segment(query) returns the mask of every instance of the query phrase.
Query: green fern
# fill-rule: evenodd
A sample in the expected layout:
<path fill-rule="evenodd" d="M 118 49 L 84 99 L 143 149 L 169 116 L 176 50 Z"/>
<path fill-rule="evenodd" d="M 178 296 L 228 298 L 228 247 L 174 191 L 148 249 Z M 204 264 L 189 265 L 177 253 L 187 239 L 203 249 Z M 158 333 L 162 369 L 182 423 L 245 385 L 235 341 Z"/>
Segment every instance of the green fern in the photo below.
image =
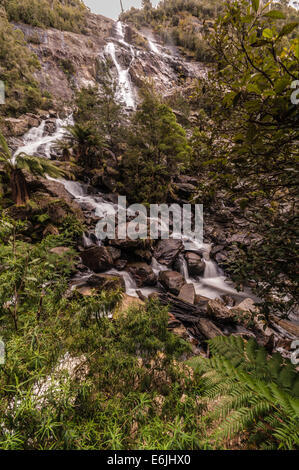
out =
<path fill-rule="evenodd" d="M 217 337 L 209 342 L 212 359 L 195 358 L 188 362 L 200 376 L 204 386 L 204 396 L 210 401 L 218 399 L 214 409 L 209 414 L 210 418 L 219 421 L 218 429 L 212 436 L 218 439 L 228 439 L 238 434 L 246 433 L 246 439 L 249 447 L 265 449 L 297 449 L 299 445 L 299 379 L 294 366 L 277 353 L 269 359 L 265 350 L 259 347 L 254 340 L 244 341 L 241 337 Z"/>

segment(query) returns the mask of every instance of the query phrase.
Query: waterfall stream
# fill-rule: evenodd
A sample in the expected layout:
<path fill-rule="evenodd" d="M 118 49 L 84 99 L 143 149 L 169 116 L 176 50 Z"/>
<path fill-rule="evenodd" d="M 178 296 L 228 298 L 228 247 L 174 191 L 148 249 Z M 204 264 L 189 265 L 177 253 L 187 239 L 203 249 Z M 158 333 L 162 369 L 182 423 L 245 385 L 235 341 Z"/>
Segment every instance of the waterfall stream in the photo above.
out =
<path fill-rule="evenodd" d="M 135 55 L 133 47 L 127 43 L 126 44 L 122 23 L 118 21 L 116 25 L 117 36 L 119 37 L 119 42 L 123 45 L 130 50 L 131 58 L 131 62 L 128 68 L 123 68 L 119 62 L 117 56 L 117 51 L 115 43 L 111 41 L 107 44 L 106 48 L 106 52 L 111 58 L 117 70 L 118 75 L 118 79 L 120 91 L 120 96 L 121 100 L 125 103 L 127 108 L 135 109 L 135 103 L 134 94 L 129 72 L 130 72 L 130 67 Z"/>
<path fill-rule="evenodd" d="M 205 269 L 203 277 L 194 278 L 190 277 L 186 260 L 183 254 L 180 258 L 180 270 L 187 283 L 192 283 L 197 294 L 214 299 L 225 293 L 241 297 L 245 295 L 236 291 L 222 273 L 216 263 L 210 259 L 211 245 L 203 244 L 181 236 L 186 251 L 194 251 L 199 253 L 203 256 L 205 263 Z M 51 135 L 47 135 L 45 131 L 46 121 L 42 121 L 39 126 L 30 130 L 23 138 L 23 145 L 17 149 L 13 156 L 13 161 L 20 152 L 51 158 L 51 152 L 54 148 L 57 140 L 62 139 L 67 133 L 66 127 L 74 124 L 72 115 L 64 119 L 56 119 L 56 131 Z M 135 101 L 133 88 L 130 77 L 130 66 L 126 69 L 119 63 L 117 55 L 120 44 L 130 52 L 131 58 L 131 64 L 136 55 L 133 46 L 126 42 L 122 22 L 116 22 L 116 39 L 107 44 L 105 51 L 111 58 L 117 70 L 120 93 L 120 99 L 125 102 L 127 108 L 135 109 Z M 87 185 L 77 182 L 60 179 L 56 180 L 48 176 L 48 179 L 61 183 L 83 209 L 87 206 L 93 211 L 95 216 L 101 218 L 107 216 L 110 207 L 113 215 L 117 205 L 105 200 L 105 194 L 89 195 Z M 131 275 L 126 271 L 113 270 L 107 271 L 107 274 L 117 274 L 122 276 L 124 280 L 127 294 L 137 297 L 137 286 Z M 85 248 L 101 243 L 94 234 L 85 233 L 82 242 Z M 164 265 L 160 264 L 153 257 L 151 266 L 157 277 L 161 271 L 169 270 Z M 161 57 L 162 53 L 151 39 L 147 37 L 152 53 Z M 153 288 L 143 288 L 139 290 L 146 296 L 158 290 L 158 286 Z"/>
<path fill-rule="evenodd" d="M 210 298 L 217 298 L 224 294 L 229 294 L 241 297 L 246 295 L 236 291 L 222 274 L 216 263 L 210 259 L 209 254 L 211 246 L 206 244 L 200 244 L 195 241 L 182 237 L 185 247 L 189 251 L 202 252 L 206 267 L 202 278 L 193 278 L 189 276 L 188 267 L 185 257 L 182 255 L 180 259 L 180 270 L 186 281 L 193 284 L 197 294 Z M 56 129 L 52 136 L 44 135 L 45 121 L 42 122 L 38 128 L 31 129 L 24 137 L 23 146 L 19 147 L 15 153 L 13 159 L 21 152 L 25 152 L 29 154 L 43 156 L 50 159 L 51 149 L 55 144 L 57 140 L 62 138 L 68 132 L 64 127 L 74 122 L 72 116 L 65 119 L 56 119 Z M 48 179 L 62 184 L 65 188 L 74 198 L 77 203 L 82 206 L 87 205 L 94 211 L 94 215 L 101 218 L 107 216 L 110 207 L 113 215 L 118 206 L 105 199 L 105 195 L 100 193 L 96 195 L 89 195 L 87 191 L 87 185 L 78 182 L 61 179 L 55 179 L 48 177 Z M 121 275 L 124 279 L 127 294 L 133 296 L 138 297 L 136 283 L 130 274 L 126 271 L 118 271 L 113 269 L 106 272 L 108 274 L 116 274 Z M 82 243 L 86 247 L 101 243 L 93 233 L 92 238 L 85 233 Z M 152 268 L 157 277 L 161 271 L 167 271 L 167 267 L 159 263 L 153 257 L 152 262 Z M 158 291 L 157 287 L 140 288 L 143 295 L 148 296 L 150 293 Z"/>

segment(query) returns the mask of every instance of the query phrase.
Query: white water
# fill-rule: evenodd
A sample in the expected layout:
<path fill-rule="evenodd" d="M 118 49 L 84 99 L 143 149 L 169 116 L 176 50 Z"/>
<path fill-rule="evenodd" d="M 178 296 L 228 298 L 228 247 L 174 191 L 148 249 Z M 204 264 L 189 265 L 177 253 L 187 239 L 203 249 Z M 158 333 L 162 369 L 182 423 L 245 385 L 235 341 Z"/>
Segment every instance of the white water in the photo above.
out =
<path fill-rule="evenodd" d="M 31 129 L 27 132 L 23 138 L 25 144 L 17 149 L 13 156 L 12 161 L 14 164 L 18 154 L 23 153 L 30 155 L 41 155 L 50 158 L 50 151 L 53 143 L 60 139 L 64 136 L 66 132 L 65 127 L 75 124 L 74 123 L 72 114 L 65 119 L 56 119 L 56 129 L 54 135 L 44 135 L 44 132 L 46 121 L 42 121 L 40 125 Z"/>
<path fill-rule="evenodd" d="M 190 278 L 186 259 L 182 255 L 180 259 L 180 269 L 182 274 L 187 282 L 193 283 L 197 294 L 213 299 L 219 297 L 224 293 L 241 296 L 228 282 L 226 278 L 222 274 L 216 263 L 210 259 L 209 253 L 211 249 L 210 245 L 198 242 L 183 236 L 181 238 L 187 250 L 201 253 L 204 259 L 206 265 L 203 278 Z M 56 144 L 56 140 L 63 138 L 67 132 L 64 127 L 73 123 L 72 115 L 63 120 L 56 119 L 56 132 L 51 136 L 44 136 L 45 122 L 44 120 L 38 128 L 31 129 L 24 137 L 24 145 L 15 152 L 14 157 L 23 152 L 34 155 L 43 155 L 50 159 L 51 147 Z M 79 205 L 89 206 L 96 216 L 102 218 L 109 214 L 114 214 L 117 209 L 117 205 L 105 200 L 102 195 L 88 195 L 87 190 L 87 186 L 78 182 L 61 179 L 58 180 L 48 177 L 48 179 L 58 182 L 64 185 L 65 189 L 71 194 Z M 131 296 L 138 297 L 136 283 L 130 274 L 126 271 L 109 270 L 106 274 L 117 274 L 122 276 L 124 280 L 127 294 Z M 152 269 L 158 278 L 160 272 L 168 270 L 167 267 L 159 263 L 153 257 L 152 262 Z M 139 289 L 145 297 L 153 292 L 157 292 L 157 288 L 148 287 Z M 93 243 L 90 238 L 84 235 L 83 240 L 84 246 L 88 247 Z"/>
<path fill-rule="evenodd" d="M 210 260 L 210 254 L 211 246 L 175 233 L 175 238 L 181 238 L 186 251 L 193 251 L 201 254 L 205 262 L 205 270 L 202 278 L 190 278 L 185 257 L 181 254 L 180 263 L 180 270 L 186 281 L 193 284 L 197 294 L 213 299 L 219 297 L 223 294 L 242 295 L 233 288 L 222 274 L 216 263 Z M 14 157 L 21 152 L 32 154 L 41 154 L 50 159 L 51 148 L 57 140 L 62 138 L 66 133 L 65 126 L 74 124 L 71 116 L 64 120 L 56 119 L 56 132 L 51 136 L 44 136 L 45 121 L 37 128 L 32 129 L 25 135 L 24 145 L 16 151 Z M 117 212 L 117 205 L 107 201 L 100 195 L 96 196 L 88 195 L 86 185 L 77 182 L 61 179 L 56 181 L 60 182 L 75 199 L 79 205 L 90 207 L 96 216 L 101 218 Z M 117 70 L 120 93 L 120 97 L 125 103 L 128 108 L 135 109 L 134 93 L 129 74 L 131 65 L 126 69 L 121 66 L 117 58 L 117 50 L 115 42 L 110 41 L 106 47 L 106 53 L 109 54 Z M 131 296 L 138 297 L 136 283 L 130 274 L 126 271 L 119 271 L 112 269 L 106 273 L 121 275 L 125 283 L 126 293 Z M 116 22 L 116 43 L 124 46 L 131 53 L 131 64 L 136 55 L 133 47 L 126 42 L 122 22 Z M 160 272 L 168 270 L 166 266 L 159 264 L 153 257 L 151 267 L 158 278 Z M 148 38 L 149 45 L 152 52 L 160 56 L 168 55 L 161 52 L 153 41 Z M 142 295 L 148 296 L 151 292 L 155 292 L 158 288 L 141 288 Z M 89 236 L 84 235 L 83 243 L 86 248 L 94 243 Z M 164 229 L 159 218 L 160 230 Z"/>
<path fill-rule="evenodd" d="M 159 55 L 160 53 L 160 52 L 157 46 L 152 40 L 148 39 L 149 46 L 151 51 L 156 54 Z"/>
<path fill-rule="evenodd" d="M 109 54 L 117 70 L 118 74 L 118 79 L 120 91 L 120 97 L 125 104 L 127 108 L 135 109 L 135 103 L 134 94 L 129 72 L 130 72 L 130 67 L 135 55 L 133 47 L 125 42 L 122 23 L 118 21 L 116 25 L 116 30 L 119 37 L 119 42 L 129 49 L 131 54 L 132 59 L 130 64 L 128 68 L 124 69 L 118 61 L 117 56 L 116 46 L 114 42 L 109 42 L 106 47 L 106 53 Z"/>

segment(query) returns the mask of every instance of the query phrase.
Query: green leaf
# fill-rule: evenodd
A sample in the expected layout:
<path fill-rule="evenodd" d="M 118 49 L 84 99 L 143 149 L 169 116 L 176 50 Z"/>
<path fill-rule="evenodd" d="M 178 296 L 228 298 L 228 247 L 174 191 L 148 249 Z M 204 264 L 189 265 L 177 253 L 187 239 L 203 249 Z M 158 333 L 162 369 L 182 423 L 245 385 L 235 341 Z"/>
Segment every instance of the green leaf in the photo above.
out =
<path fill-rule="evenodd" d="M 288 77 L 284 77 L 276 81 L 275 86 L 274 85 L 276 93 L 280 94 L 281 93 L 288 87 L 290 81 Z"/>
<path fill-rule="evenodd" d="M 252 46 L 250 47 L 261 47 L 265 45 L 268 45 L 269 43 L 270 42 L 265 39 L 259 39 L 250 45 Z"/>
<path fill-rule="evenodd" d="M 250 93 L 261 94 L 261 90 L 260 89 L 256 83 L 251 83 L 247 85 L 247 91 Z"/>
<path fill-rule="evenodd" d="M 259 0 L 252 0 L 252 5 L 256 13 L 258 11 L 259 7 Z"/>
<path fill-rule="evenodd" d="M 273 19 L 285 19 L 285 16 L 281 11 L 277 10 L 272 10 L 262 16 L 267 17 Z"/>
<path fill-rule="evenodd" d="M 8 146 L 6 141 L 4 137 L 0 131 L 0 148 L 2 148 L 5 154 L 4 156 L 9 158 L 11 157 L 11 153 Z"/>
<path fill-rule="evenodd" d="M 297 22 L 294 22 L 287 24 L 283 27 L 278 36 L 278 38 L 280 38 L 286 35 L 291 33 L 294 29 L 298 27 L 299 23 Z"/>
<path fill-rule="evenodd" d="M 272 30 L 269 28 L 265 28 L 267 29 L 263 30 L 263 37 L 270 39 L 272 39 L 274 34 Z"/>

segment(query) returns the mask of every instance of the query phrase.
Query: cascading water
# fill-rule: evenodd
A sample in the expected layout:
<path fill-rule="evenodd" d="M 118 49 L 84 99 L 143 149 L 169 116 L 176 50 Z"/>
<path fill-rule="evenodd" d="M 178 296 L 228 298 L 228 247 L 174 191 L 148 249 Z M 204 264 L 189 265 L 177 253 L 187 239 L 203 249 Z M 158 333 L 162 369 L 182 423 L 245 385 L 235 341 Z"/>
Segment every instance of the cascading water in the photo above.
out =
<path fill-rule="evenodd" d="M 182 255 L 181 255 L 179 260 L 180 266 L 180 271 L 183 276 L 185 279 L 187 283 L 191 282 L 189 275 L 189 272 L 187 262 L 184 256 Z"/>
<path fill-rule="evenodd" d="M 148 39 L 149 46 L 151 51 L 155 54 L 159 55 L 160 53 L 159 49 L 158 48 L 154 42 L 152 40 Z"/>
<path fill-rule="evenodd" d="M 66 127 L 74 124 L 73 116 L 71 115 L 64 119 L 56 119 L 56 129 L 54 135 L 44 135 L 46 121 L 44 119 L 38 127 L 33 128 L 23 137 L 24 141 L 24 145 L 18 148 L 14 154 L 12 161 L 15 162 L 17 155 L 21 153 L 25 153 L 29 155 L 36 155 L 45 156 L 46 158 L 50 158 L 50 151 L 53 143 L 60 139 L 65 135 L 66 131 L 65 129 Z"/>
<path fill-rule="evenodd" d="M 192 278 L 189 274 L 188 267 L 185 257 L 181 254 L 180 263 L 180 270 L 186 281 L 193 284 L 197 294 L 211 298 L 219 297 L 224 293 L 229 293 L 235 295 L 241 295 L 228 284 L 226 279 L 222 274 L 216 263 L 211 260 L 209 255 L 211 246 L 178 234 L 173 234 L 175 238 L 181 238 L 186 251 L 193 251 L 201 254 L 205 262 L 205 270 L 202 278 Z M 120 99 L 126 104 L 127 108 L 135 109 L 135 102 L 134 93 L 130 77 L 130 68 L 133 61 L 138 55 L 135 51 L 134 47 L 126 42 L 122 22 L 116 22 L 116 39 L 107 44 L 105 51 L 111 58 L 117 71 L 120 93 Z M 46 121 L 42 121 L 39 127 L 30 130 L 24 137 L 24 145 L 16 151 L 13 158 L 22 152 L 33 155 L 39 155 L 51 159 L 51 150 L 55 143 L 66 135 L 66 126 L 73 125 L 74 121 L 72 115 L 63 120 L 56 119 L 56 129 L 54 135 L 44 135 Z M 53 181 L 61 183 L 74 198 L 78 204 L 94 212 L 95 216 L 101 218 L 109 214 L 114 214 L 117 209 L 117 205 L 105 200 L 102 195 L 89 195 L 87 186 L 77 182 L 61 179 Z M 127 294 L 138 298 L 136 283 L 128 271 L 118 271 L 113 269 L 106 273 L 121 275 L 124 280 Z M 162 47 L 158 48 L 153 40 L 147 38 L 152 53 L 158 56 L 158 60 L 171 58 Z M 85 248 L 101 243 L 95 235 L 86 233 L 83 237 L 83 244 Z M 126 54 L 131 54 L 131 62 L 128 68 L 123 68 L 118 59 L 118 52 L 123 52 L 125 48 Z M 153 258 L 151 267 L 158 278 L 160 272 L 168 270 L 166 266 L 160 264 Z M 151 292 L 155 292 L 158 288 L 141 288 L 142 295 L 148 296 Z M 160 221 L 159 226 L 162 231 L 167 228 L 162 226 Z"/>
<path fill-rule="evenodd" d="M 109 54 L 117 70 L 118 74 L 118 79 L 120 91 L 120 97 L 125 103 L 127 108 L 135 109 L 135 103 L 134 94 L 129 72 L 130 72 L 130 67 L 135 55 L 133 47 L 127 43 L 124 38 L 124 34 L 122 24 L 121 22 L 117 22 L 116 28 L 117 34 L 119 37 L 119 42 L 123 45 L 130 50 L 131 58 L 131 62 L 128 68 L 124 69 L 119 62 L 117 56 L 116 47 L 114 42 L 109 42 L 106 47 L 106 53 Z"/>

